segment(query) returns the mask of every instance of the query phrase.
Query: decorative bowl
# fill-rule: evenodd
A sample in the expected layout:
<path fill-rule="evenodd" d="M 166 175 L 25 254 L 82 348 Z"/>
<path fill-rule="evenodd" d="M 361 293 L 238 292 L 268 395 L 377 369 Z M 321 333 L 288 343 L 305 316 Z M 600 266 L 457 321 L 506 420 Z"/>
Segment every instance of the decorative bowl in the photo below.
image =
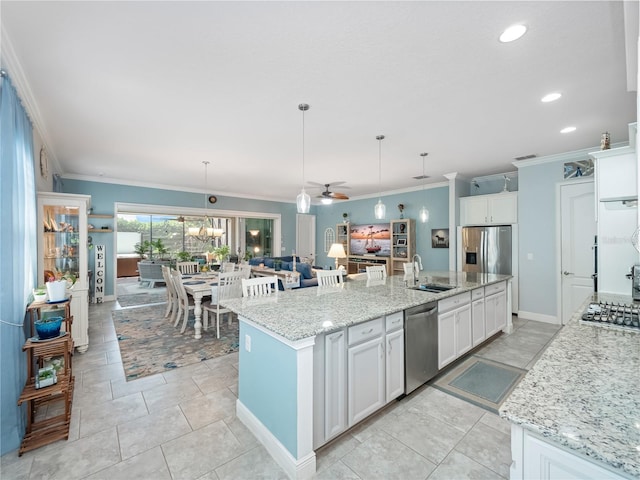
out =
<path fill-rule="evenodd" d="M 61 317 L 50 317 L 45 319 L 41 319 L 34 322 L 38 338 L 42 340 L 47 339 L 54 338 L 59 336 L 61 325 L 63 318 Z"/>

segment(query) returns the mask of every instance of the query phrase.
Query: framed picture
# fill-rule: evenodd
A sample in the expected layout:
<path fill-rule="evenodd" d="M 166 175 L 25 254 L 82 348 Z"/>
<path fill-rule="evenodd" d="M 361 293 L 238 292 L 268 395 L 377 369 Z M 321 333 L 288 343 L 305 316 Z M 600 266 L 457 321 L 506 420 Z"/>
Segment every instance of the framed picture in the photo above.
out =
<path fill-rule="evenodd" d="M 399 238 L 401 239 L 397 239 L 397 246 L 406 246 L 407 244 L 407 239 L 403 238 Z"/>
<path fill-rule="evenodd" d="M 449 229 L 432 229 L 432 248 L 449 248 Z"/>

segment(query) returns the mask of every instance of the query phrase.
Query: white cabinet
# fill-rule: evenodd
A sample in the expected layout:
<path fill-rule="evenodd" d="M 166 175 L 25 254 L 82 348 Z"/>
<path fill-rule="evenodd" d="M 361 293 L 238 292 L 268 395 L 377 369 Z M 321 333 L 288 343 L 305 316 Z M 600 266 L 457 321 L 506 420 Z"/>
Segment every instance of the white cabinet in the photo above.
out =
<path fill-rule="evenodd" d="M 599 201 L 604 202 L 622 198 L 632 198 L 637 197 L 637 164 L 634 150 L 629 147 L 611 149 L 590 154 L 595 157 L 597 196 Z"/>
<path fill-rule="evenodd" d="M 354 425 L 385 405 L 385 362 L 383 328 L 382 318 L 363 323 L 349 328 L 348 369 L 348 427 Z"/>
<path fill-rule="evenodd" d="M 620 479 L 624 477 L 586 458 L 563 447 L 555 445 L 516 425 L 512 425 L 512 455 L 513 461 L 510 472 L 510 478 L 514 480 L 532 479 L 549 480 L 585 480 Z"/>
<path fill-rule="evenodd" d="M 441 369 L 448 364 L 472 348 L 472 331 L 470 297 L 470 292 L 465 293 L 448 298 L 440 301 L 438 306 L 439 310 L 438 321 L 438 367 Z"/>
<path fill-rule="evenodd" d="M 462 226 L 471 225 L 489 225 L 494 224 L 501 225 L 517 223 L 517 192 L 504 192 L 499 194 L 481 195 L 460 198 L 460 217 Z"/>
<path fill-rule="evenodd" d="M 507 313 L 506 282 L 502 282 L 485 287 L 485 310 L 486 332 L 486 339 L 499 331 L 504 329 L 507 324 Z"/>
<path fill-rule="evenodd" d="M 473 348 L 483 342 L 486 338 L 485 312 L 484 289 L 480 288 L 472 291 L 471 315 L 472 321 L 472 342 Z"/>
<path fill-rule="evenodd" d="M 346 400 L 347 396 L 346 387 L 346 336 L 344 330 L 331 334 L 325 336 L 325 357 L 324 426 L 324 435 L 327 440 L 335 436 L 345 430 L 347 426 L 346 417 Z"/>
<path fill-rule="evenodd" d="M 404 345 L 403 312 L 398 312 L 386 317 L 386 340 L 385 344 L 386 350 L 385 378 L 386 392 L 386 403 L 390 402 L 404 393 L 405 388 L 404 369 Z"/>
<path fill-rule="evenodd" d="M 87 210 L 90 204 L 91 196 L 57 193 L 38 193 L 37 201 L 38 215 L 38 284 L 44 284 L 47 278 L 58 272 L 75 276 L 77 280 L 71 290 L 66 293 L 71 295 L 71 313 L 74 317 L 71 330 L 75 348 L 81 353 L 85 352 L 89 347 L 88 324 L 88 309 Z"/>

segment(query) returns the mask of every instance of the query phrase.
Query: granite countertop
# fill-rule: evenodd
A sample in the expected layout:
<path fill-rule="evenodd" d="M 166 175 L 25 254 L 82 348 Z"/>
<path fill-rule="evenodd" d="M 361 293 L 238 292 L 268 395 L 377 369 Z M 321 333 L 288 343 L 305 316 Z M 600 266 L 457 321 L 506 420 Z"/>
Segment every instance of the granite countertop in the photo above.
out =
<path fill-rule="evenodd" d="M 222 302 L 225 307 L 253 322 L 290 341 L 295 341 L 335 330 L 432 301 L 435 301 L 486 285 L 509 279 L 510 275 L 477 274 L 458 272 L 420 272 L 420 284 L 427 278 L 428 283 L 456 285 L 454 289 L 436 294 L 408 289 L 402 276 L 390 276 L 383 282 L 369 282 L 365 280 L 346 281 L 341 287 L 311 287 L 279 292 L 278 296 L 269 298 L 261 297 L 230 299 Z"/>
<path fill-rule="evenodd" d="M 590 301 L 601 301 L 631 303 L 631 297 L 596 294 L 587 300 L 558 334 L 540 358 L 500 408 L 500 416 L 526 429 L 541 435 L 550 441 L 566 447 L 605 465 L 636 477 L 640 476 L 640 331 L 622 327 L 609 328 L 580 320 Z"/>

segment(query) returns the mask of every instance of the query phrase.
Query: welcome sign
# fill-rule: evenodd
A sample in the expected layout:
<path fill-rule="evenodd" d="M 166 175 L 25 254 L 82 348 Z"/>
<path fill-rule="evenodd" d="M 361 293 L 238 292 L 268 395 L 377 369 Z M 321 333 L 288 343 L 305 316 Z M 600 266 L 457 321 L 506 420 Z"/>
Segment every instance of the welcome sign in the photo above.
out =
<path fill-rule="evenodd" d="M 94 294 L 94 303 L 103 303 L 104 296 L 105 274 L 105 258 L 106 250 L 105 245 L 95 245 L 95 271 Z"/>

